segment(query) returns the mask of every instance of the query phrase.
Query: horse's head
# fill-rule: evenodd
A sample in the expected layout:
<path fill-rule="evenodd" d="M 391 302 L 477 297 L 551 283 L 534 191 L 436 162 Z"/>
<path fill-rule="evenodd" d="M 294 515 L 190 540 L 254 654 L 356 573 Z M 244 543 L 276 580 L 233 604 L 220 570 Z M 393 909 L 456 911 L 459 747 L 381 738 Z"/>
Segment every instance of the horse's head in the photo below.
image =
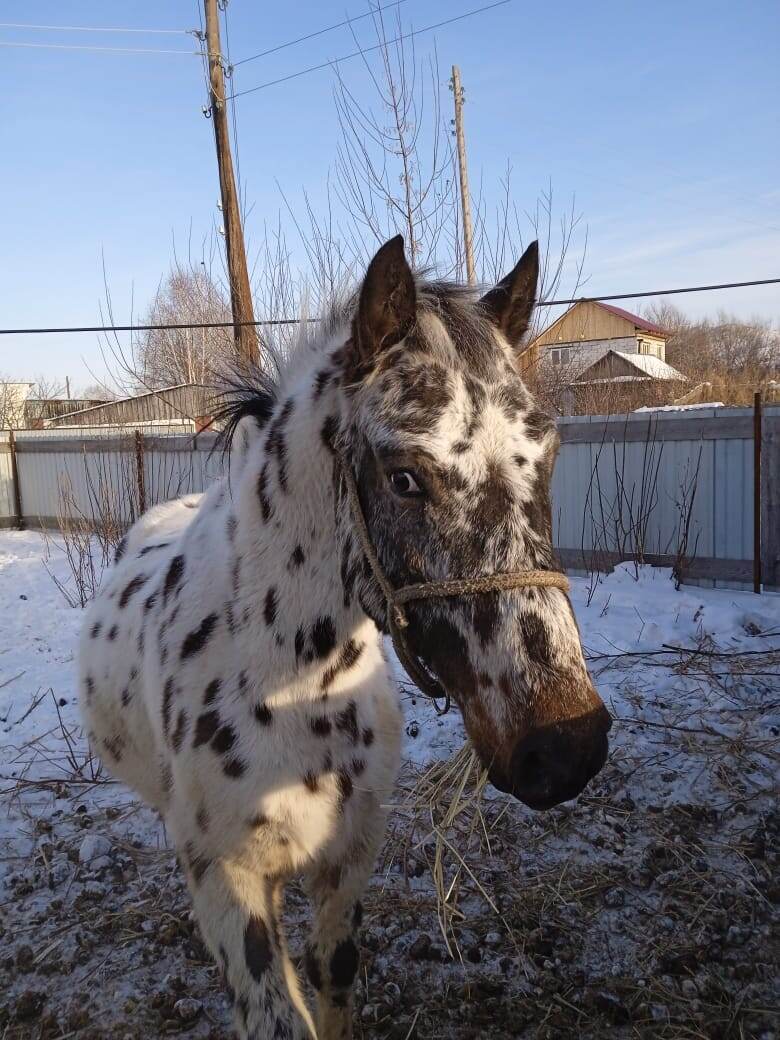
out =
<path fill-rule="evenodd" d="M 553 421 L 536 408 L 518 373 L 515 356 L 534 307 L 538 273 L 537 245 L 529 247 L 514 270 L 480 301 L 452 285 L 416 283 L 407 265 L 400 236 L 381 248 L 370 264 L 358 298 L 350 340 L 343 351 L 345 402 L 340 439 L 353 471 L 370 539 L 382 568 L 395 589 L 416 582 L 471 578 L 502 572 L 552 569 L 550 482 L 559 441 Z M 408 644 L 458 704 L 470 737 L 495 786 L 541 810 L 576 796 L 605 763 L 610 718 L 588 675 L 574 615 L 566 594 L 558 588 L 533 587 L 411 602 L 406 606 Z M 365 561 L 348 512 L 341 501 L 338 520 L 346 596 L 357 595 L 365 611 L 384 629 L 387 605 Z"/>

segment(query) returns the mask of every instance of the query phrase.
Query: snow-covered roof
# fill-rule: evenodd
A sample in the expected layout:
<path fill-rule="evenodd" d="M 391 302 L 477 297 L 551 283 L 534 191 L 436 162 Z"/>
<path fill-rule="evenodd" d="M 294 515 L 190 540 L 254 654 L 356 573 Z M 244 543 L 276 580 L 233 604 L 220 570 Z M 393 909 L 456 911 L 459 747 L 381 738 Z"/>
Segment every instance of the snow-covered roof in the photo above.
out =
<path fill-rule="evenodd" d="M 637 354 L 614 350 L 610 350 L 598 360 L 580 373 L 580 378 L 576 381 L 579 385 L 598 383 L 610 383 L 638 381 L 649 378 L 664 381 L 687 381 L 687 377 L 672 366 L 652 355 Z M 587 379 L 588 372 L 600 365 L 610 356 L 618 358 L 624 362 L 634 370 L 636 374 L 626 374 L 611 376 L 600 376 L 594 379 Z"/>
<path fill-rule="evenodd" d="M 664 361 L 652 355 L 636 354 L 631 354 L 620 351 L 611 351 L 616 355 L 631 365 L 640 370 L 652 378 L 666 380 L 686 380 L 685 376 L 675 368 Z"/>

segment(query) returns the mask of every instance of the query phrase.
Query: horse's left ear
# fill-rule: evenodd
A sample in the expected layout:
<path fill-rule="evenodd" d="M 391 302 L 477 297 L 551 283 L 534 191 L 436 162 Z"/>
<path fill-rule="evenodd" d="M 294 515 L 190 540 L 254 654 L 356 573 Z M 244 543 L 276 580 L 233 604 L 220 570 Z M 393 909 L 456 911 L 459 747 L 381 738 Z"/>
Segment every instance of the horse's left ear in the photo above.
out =
<path fill-rule="evenodd" d="M 530 244 L 513 270 L 482 298 L 480 302 L 490 320 L 496 325 L 505 336 L 513 348 L 518 347 L 528 327 L 536 298 L 539 270 L 538 241 Z"/>
<path fill-rule="evenodd" d="M 416 313 L 416 291 L 413 275 L 405 257 L 403 236 L 398 235 L 383 245 L 370 262 L 360 292 L 358 308 L 353 324 L 353 340 L 357 354 L 357 360 L 362 365 L 370 364 L 382 351 L 390 348 L 406 336 L 415 321 Z"/>

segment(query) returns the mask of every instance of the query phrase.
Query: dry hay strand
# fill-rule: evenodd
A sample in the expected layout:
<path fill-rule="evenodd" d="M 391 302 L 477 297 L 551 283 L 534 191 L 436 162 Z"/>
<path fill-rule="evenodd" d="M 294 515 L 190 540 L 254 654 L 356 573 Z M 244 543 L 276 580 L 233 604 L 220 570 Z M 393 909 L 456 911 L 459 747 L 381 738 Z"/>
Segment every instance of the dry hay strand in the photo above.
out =
<path fill-rule="evenodd" d="M 464 883 L 468 878 L 494 913 L 502 917 L 495 901 L 479 879 L 477 869 L 470 863 L 485 851 L 490 855 L 490 832 L 493 825 L 483 813 L 483 798 L 488 776 L 471 745 L 467 743 L 449 759 L 433 764 L 417 777 L 404 808 L 411 813 L 415 830 L 424 833 L 414 848 L 428 858 L 436 896 L 437 917 L 443 940 L 450 957 L 461 959 L 454 926 L 467 918 L 461 903 Z"/>

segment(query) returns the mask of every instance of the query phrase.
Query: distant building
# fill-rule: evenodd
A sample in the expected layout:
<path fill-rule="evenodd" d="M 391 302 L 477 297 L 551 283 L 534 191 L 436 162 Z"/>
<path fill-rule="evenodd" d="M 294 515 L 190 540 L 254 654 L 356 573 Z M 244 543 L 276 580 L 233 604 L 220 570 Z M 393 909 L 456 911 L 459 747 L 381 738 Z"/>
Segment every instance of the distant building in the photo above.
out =
<path fill-rule="evenodd" d="M 68 412 L 45 421 L 46 428 L 114 426 L 143 426 L 151 424 L 179 427 L 186 431 L 197 431 L 211 424 L 214 407 L 214 390 L 196 383 L 185 383 Z"/>
<path fill-rule="evenodd" d="M 37 429 L 44 428 L 48 421 L 71 413 L 89 408 L 96 407 L 105 403 L 105 399 L 83 398 L 55 398 L 41 399 L 33 397 L 28 397 L 24 405 L 24 412 L 25 424 L 28 429 Z"/>
<path fill-rule="evenodd" d="M 594 363 L 581 371 L 577 379 L 572 380 L 571 386 L 595 385 L 601 383 L 638 383 L 654 381 L 687 381 L 686 377 L 675 368 L 659 358 L 654 356 L 631 353 L 610 349 Z"/>
<path fill-rule="evenodd" d="M 654 323 L 615 306 L 595 301 L 580 301 L 572 306 L 531 342 L 521 356 L 522 371 L 539 366 L 548 366 L 559 371 L 565 382 L 575 382 L 597 362 L 609 353 L 616 353 L 621 356 L 634 355 L 665 361 L 666 333 Z"/>

